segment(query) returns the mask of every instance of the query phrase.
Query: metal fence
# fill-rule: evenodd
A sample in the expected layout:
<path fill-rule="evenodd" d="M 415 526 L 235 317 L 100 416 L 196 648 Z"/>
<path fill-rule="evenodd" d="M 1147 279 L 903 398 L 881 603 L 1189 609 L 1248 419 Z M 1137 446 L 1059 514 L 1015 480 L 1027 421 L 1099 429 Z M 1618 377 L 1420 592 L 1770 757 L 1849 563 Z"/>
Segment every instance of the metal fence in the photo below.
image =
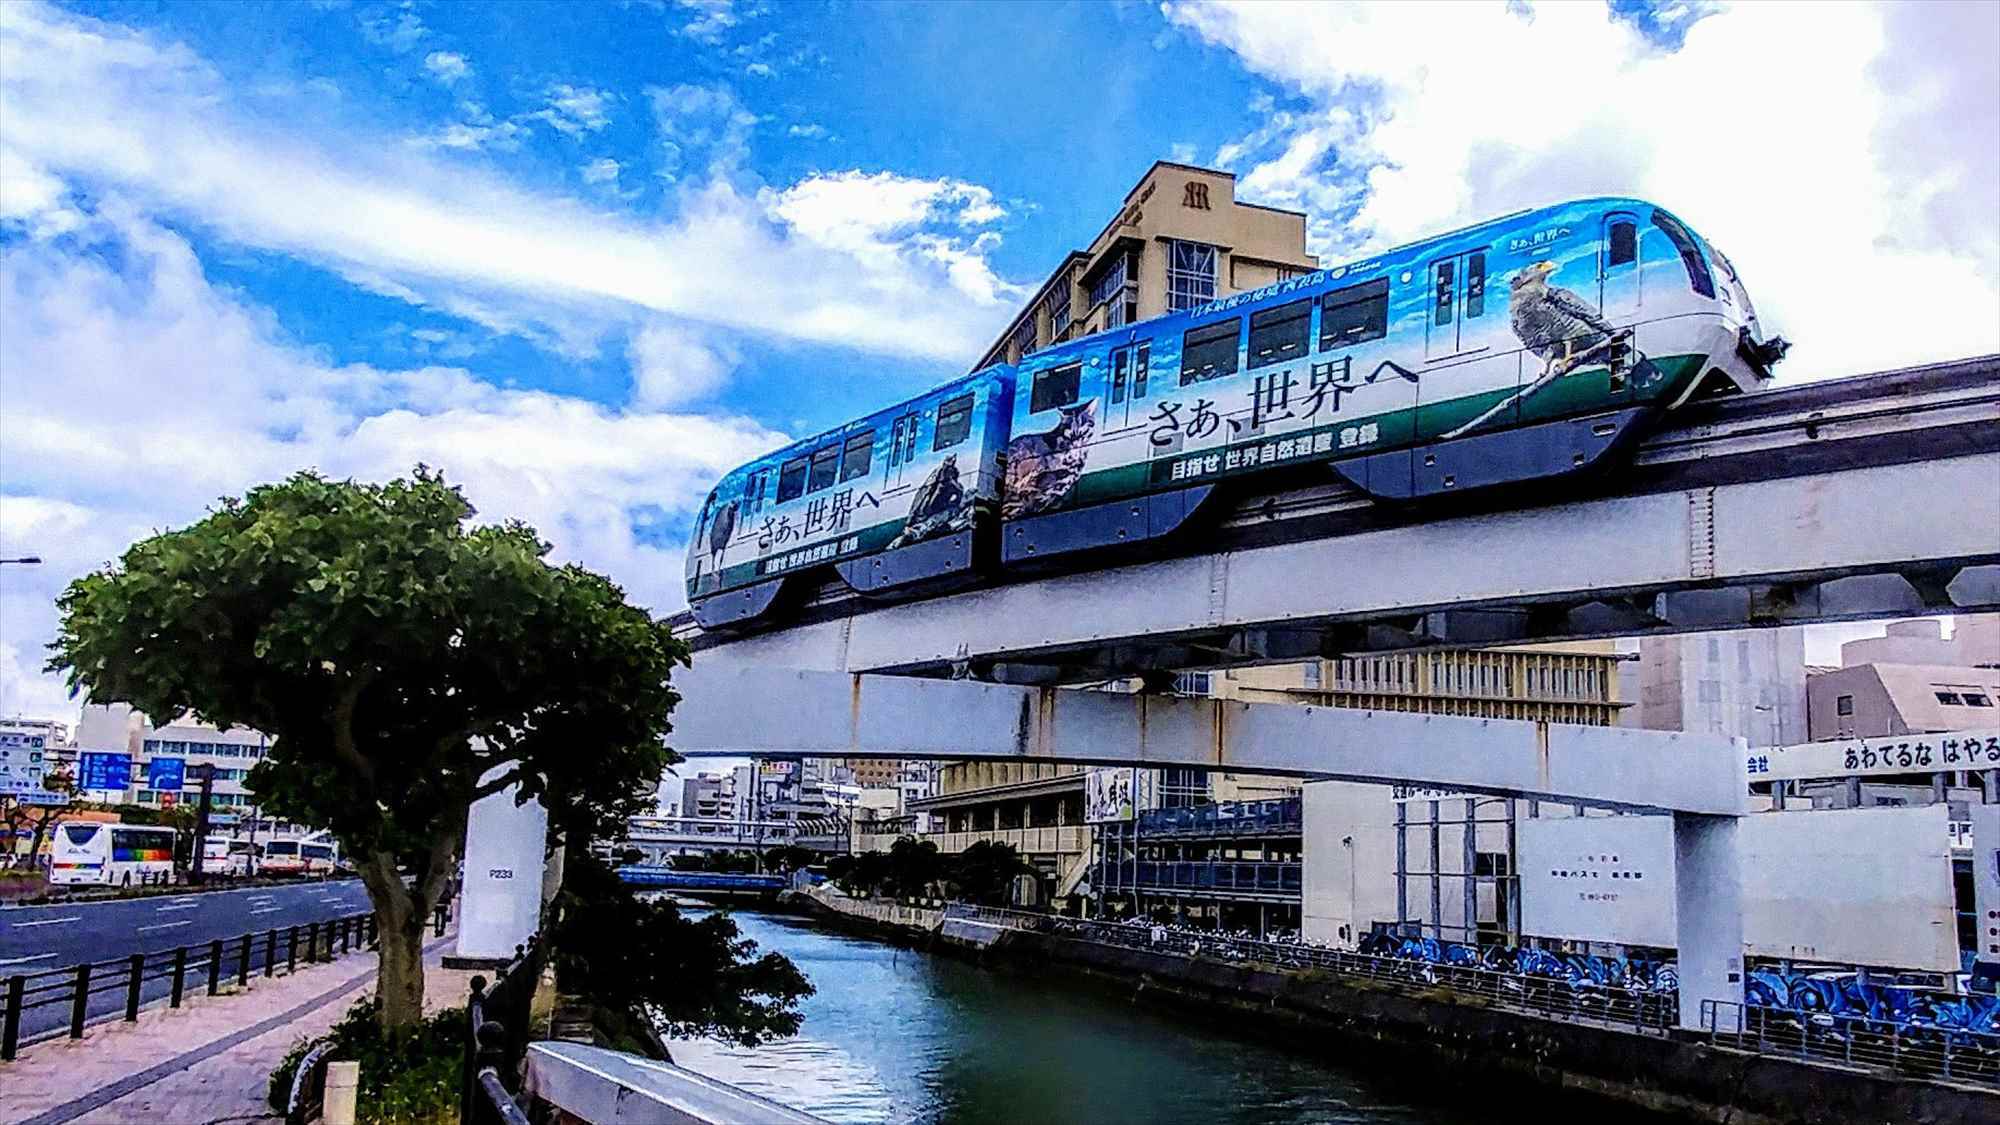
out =
<path fill-rule="evenodd" d="M 1145 890 L 1227 890 L 1297 895 L 1302 889 L 1302 864 L 1295 862 L 1209 859 L 1182 861 L 1137 860 L 1105 865 L 1099 879 L 1104 891 Z"/>
<path fill-rule="evenodd" d="M 1440 989 L 1533 1014 L 1660 1035 L 1667 1035 L 1679 1019 L 1677 994 L 1499 972 L 1479 967 L 1438 964 L 1387 956 L 1353 953 L 1293 942 L 1271 942 L 1150 925 L 1108 923 L 995 908 L 957 904 L 947 909 L 947 917 L 963 918 L 1131 948 L 1300 971 L 1323 971 L 1373 981 L 1406 994 L 1435 993 Z"/>
<path fill-rule="evenodd" d="M 498 973 L 490 989 L 483 975 L 473 977 L 467 1011 L 467 1047 L 463 1065 L 460 1121 L 465 1125 L 529 1125 L 529 1119 L 512 1094 L 519 1086 L 521 1065 L 531 1037 L 531 1005 L 546 959 L 546 948 L 538 935 L 517 949 L 515 958 Z"/>
<path fill-rule="evenodd" d="M 66 1034 L 71 1039 L 82 1038 L 86 1025 L 122 1011 L 123 1020 L 135 1022 L 141 1009 L 164 998 L 171 1007 L 180 1008 L 191 987 L 216 996 L 226 980 L 245 987 L 253 974 L 267 977 L 295 970 L 299 963 L 327 961 L 377 944 L 374 915 L 359 915 L 212 940 L 205 945 L 180 947 L 6 977 L 4 999 L 0 999 L 0 1059 L 14 1060 L 20 1045 Z M 54 1009 L 67 1017 L 45 1022 L 33 1018 Z"/>
<path fill-rule="evenodd" d="M 2000 1085 L 2000 1035 L 1964 1029 L 1902 1023 L 1846 1014 L 1810 1013 L 1715 1000 L 1701 1001 L 1701 1029 L 1710 1042 L 1735 1049 L 1889 1072 L 1901 1076 Z"/>

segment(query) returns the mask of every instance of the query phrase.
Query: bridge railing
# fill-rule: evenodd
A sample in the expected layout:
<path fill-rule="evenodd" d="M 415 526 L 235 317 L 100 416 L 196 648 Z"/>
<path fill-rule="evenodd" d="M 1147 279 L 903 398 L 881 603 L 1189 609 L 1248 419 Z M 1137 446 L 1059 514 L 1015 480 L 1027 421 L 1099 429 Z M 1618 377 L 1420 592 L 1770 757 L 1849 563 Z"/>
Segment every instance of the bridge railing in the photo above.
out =
<path fill-rule="evenodd" d="M 2000 1086 L 2000 1035 L 1968 1028 L 1883 1020 L 1856 1015 L 1827 1012 L 1806 1012 L 1708 999 L 1701 1004 L 1701 1028 L 1711 1043 L 1739 1050 L 1884 1071 L 1906 1077 L 1963 1081 Z"/>
<path fill-rule="evenodd" d="M 467 1041 L 463 1064 L 459 1120 L 466 1125 L 528 1125 L 529 1117 L 513 1097 L 521 1082 L 521 1067 L 530 1043 L 532 1001 L 546 961 L 546 948 L 538 934 L 517 949 L 515 958 L 498 972 L 490 989 L 484 976 L 472 977 L 466 1014 Z"/>

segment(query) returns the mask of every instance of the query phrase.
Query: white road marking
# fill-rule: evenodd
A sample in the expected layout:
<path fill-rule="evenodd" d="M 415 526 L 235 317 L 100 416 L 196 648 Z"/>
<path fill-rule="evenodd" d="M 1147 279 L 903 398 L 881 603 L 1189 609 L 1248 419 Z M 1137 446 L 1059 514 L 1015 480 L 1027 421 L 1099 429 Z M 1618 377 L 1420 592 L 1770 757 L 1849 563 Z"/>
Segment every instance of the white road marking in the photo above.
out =
<path fill-rule="evenodd" d="M 249 915 L 258 915 L 277 911 L 282 908 L 276 906 L 263 907 L 265 908 L 254 909 L 249 911 Z"/>
<path fill-rule="evenodd" d="M 148 926 L 137 927 L 135 932 L 144 932 L 192 925 L 192 920 L 182 920 L 173 922 L 162 923 Z"/>
<path fill-rule="evenodd" d="M 31 921 L 10 923 L 10 928 L 25 928 L 68 923 L 81 920 L 81 916 L 64 916 L 60 917 Z"/>
<path fill-rule="evenodd" d="M 58 955 L 56 952 L 45 953 L 20 957 L 0 959 L 0 965 L 13 965 L 53 958 Z"/>
<path fill-rule="evenodd" d="M 198 902 L 188 902 L 182 901 L 156 907 L 156 912 L 175 912 L 197 909 L 202 905 Z"/>

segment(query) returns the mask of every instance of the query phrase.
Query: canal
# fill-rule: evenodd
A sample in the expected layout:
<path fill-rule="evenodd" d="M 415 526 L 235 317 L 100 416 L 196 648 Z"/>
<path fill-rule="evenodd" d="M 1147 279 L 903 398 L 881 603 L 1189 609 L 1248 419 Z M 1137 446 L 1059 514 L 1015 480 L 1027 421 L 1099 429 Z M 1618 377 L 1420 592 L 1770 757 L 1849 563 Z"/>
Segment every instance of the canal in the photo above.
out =
<path fill-rule="evenodd" d="M 677 1063 L 838 1122 L 956 1125 L 1146 1124 L 1279 1125 L 1286 1123 L 1469 1123 L 1495 1120 L 1492 1111 L 1416 1105 L 1338 1064 L 1205 1028 L 1198 1020 L 1166 1015 L 1071 980 L 1040 981 L 1020 972 L 989 971 L 949 956 L 923 953 L 836 933 L 791 916 L 737 912 L 744 935 L 793 959 L 818 989 L 804 1004 L 802 1032 L 789 1040 L 749 1049 L 703 1041 L 673 1043 Z M 1540 1122 L 1568 1120 L 1562 1113 L 1537 1112 Z"/>

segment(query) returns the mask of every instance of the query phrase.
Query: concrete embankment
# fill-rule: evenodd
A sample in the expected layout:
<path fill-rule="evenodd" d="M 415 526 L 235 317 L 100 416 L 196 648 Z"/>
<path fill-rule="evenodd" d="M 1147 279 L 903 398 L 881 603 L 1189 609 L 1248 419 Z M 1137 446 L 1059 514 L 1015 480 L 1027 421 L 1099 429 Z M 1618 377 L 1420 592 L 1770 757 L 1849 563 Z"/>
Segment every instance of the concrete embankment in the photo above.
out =
<path fill-rule="evenodd" d="M 2000 1097 L 1977 1088 L 1917 1081 L 1720 1048 L 1703 1042 L 1544 1018 L 1438 988 L 1416 993 L 1372 981 L 1319 972 L 1299 972 L 1135 949 L 945 916 L 942 912 L 868 902 L 822 892 L 797 905 L 845 930 L 971 957 L 1003 972 L 1062 973 L 1146 1003 L 1227 1019 L 1240 1032 L 1352 1063 L 1358 1059 L 1411 1080 L 1477 1093 L 1483 1103 L 1513 1095 L 1526 1108 L 1540 1090 L 1599 1098 L 1614 1116 L 1624 1106 L 1687 1120 L 1738 1125 L 1817 1125 L 1852 1122 L 1963 1125 L 2000 1121 Z"/>

